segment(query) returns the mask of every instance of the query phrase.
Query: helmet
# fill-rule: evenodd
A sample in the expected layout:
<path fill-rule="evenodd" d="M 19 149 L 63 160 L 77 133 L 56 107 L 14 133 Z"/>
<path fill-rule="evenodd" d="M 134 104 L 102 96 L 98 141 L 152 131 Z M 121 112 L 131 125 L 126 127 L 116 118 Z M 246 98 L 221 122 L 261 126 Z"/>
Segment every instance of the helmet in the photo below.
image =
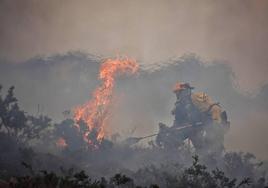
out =
<path fill-rule="evenodd" d="M 185 83 L 177 82 L 173 88 L 173 92 L 176 93 L 182 90 L 187 89 L 194 89 L 194 87 L 190 86 L 190 84 L 189 83 Z"/>

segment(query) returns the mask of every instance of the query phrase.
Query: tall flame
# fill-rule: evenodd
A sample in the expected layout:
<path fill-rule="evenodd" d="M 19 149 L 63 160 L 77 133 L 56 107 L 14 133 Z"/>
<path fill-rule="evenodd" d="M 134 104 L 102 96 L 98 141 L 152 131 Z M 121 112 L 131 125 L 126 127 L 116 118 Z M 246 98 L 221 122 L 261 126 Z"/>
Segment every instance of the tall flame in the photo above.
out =
<path fill-rule="evenodd" d="M 99 79 L 101 79 L 102 83 L 93 93 L 92 99 L 83 105 L 78 107 L 74 109 L 74 118 L 76 122 L 83 120 L 87 126 L 87 130 L 84 136 L 85 141 L 92 145 L 94 142 L 89 138 L 89 134 L 93 131 L 95 131 L 97 135 L 96 136 L 97 141 L 100 142 L 102 141 L 106 133 L 105 128 L 107 124 L 107 120 L 109 116 L 110 110 L 111 105 L 113 97 L 113 92 L 115 83 L 115 79 L 117 75 L 126 74 L 133 74 L 137 72 L 138 68 L 138 64 L 134 60 L 126 59 L 109 59 L 101 64 L 99 75 Z"/>

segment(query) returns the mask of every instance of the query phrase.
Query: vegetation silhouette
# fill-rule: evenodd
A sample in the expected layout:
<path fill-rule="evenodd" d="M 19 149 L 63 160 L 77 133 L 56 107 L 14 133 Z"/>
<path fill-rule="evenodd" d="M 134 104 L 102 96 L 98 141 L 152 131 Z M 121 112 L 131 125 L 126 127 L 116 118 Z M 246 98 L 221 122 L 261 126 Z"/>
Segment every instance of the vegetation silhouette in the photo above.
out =
<path fill-rule="evenodd" d="M 136 171 L 123 169 L 120 165 L 128 157 L 137 153 L 142 156 L 154 156 L 161 155 L 168 152 L 159 148 L 144 149 L 134 148 L 114 147 L 112 142 L 107 140 L 99 151 L 88 150 L 81 139 L 81 133 L 74 128 L 74 123 L 71 119 L 67 119 L 59 123 L 53 123 L 51 118 L 43 115 L 36 116 L 30 115 L 20 109 L 18 101 L 14 94 L 14 87 L 10 87 L 4 97 L 2 94 L 2 85 L 0 88 L 0 131 L 0 183 L 1 187 L 27 188 L 34 187 L 85 187 L 96 188 L 131 187 L 148 187 L 152 188 L 161 187 L 218 188 L 224 187 L 229 188 L 247 187 L 258 188 L 263 188 L 268 187 L 267 180 L 267 169 L 263 163 L 256 160 L 255 155 L 248 153 L 226 152 L 223 157 L 215 160 L 215 156 L 193 156 L 192 166 L 187 167 L 187 164 L 176 164 L 172 162 L 158 166 L 153 165 L 140 168 Z M 99 170 L 100 166 L 94 164 L 86 168 L 85 163 L 103 163 L 113 155 L 120 160 L 114 164 L 115 160 L 105 164 L 117 169 L 112 169 L 113 175 L 97 178 L 93 176 L 95 170 Z M 58 154 L 40 152 L 35 148 L 51 145 L 55 145 L 55 140 L 63 135 L 67 142 L 68 147 L 58 151 Z M 75 163 L 74 168 L 69 168 L 69 164 Z M 105 159 L 98 159 L 97 156 L 105 156 Z M 178 153 L 174 153 L 174 157 L 181 157 Z M 221 167 L 222 168 L 214 168 L 214 163 Z M 55 164 L 62 165 L 59 169 Z M 77 152 L 77 146 L 81 147 Z M 83 121 L 80 126 L 83 128 Z M 120 169 L 122 172 L 115 172 Z"/>

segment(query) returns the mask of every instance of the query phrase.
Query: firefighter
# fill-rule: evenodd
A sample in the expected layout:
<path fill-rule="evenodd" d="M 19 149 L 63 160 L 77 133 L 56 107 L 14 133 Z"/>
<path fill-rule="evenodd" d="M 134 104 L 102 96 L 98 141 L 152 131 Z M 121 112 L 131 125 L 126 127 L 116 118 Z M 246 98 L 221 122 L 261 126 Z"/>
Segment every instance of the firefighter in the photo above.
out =
<path fill-rule="evenodd" d="M 175 118 L 173 126 L 184 126 L 188 124 L 195 126 L 196 125 L 219 124 L 217 125 L 223 124 L 227 124 L 224 126 L 228 126 L 229 122 L 227 120 L 227 115 L 225 111 L 223 111 L 219 103 L 215 103 L 205 92 L 192 93 L 193 87 L 188 83 L 177 83 L 172 91 L 176 94 L 177 100 L 175 104 L 175 108 L 171 111 Z"/>
<path fill-rule="evenodd" d="M 195 93 L 191 92 L 194 88 L 188 83 L 177 83 L 172 91 L 176 94 L 177 99 L 175 104 L 175 108 L 171 111 L 175 118 L 172 128 L 170 129 L 174 129 L 180 127 L 191 126 L 191 132 L 188 128 L 183 134 L 181 130 L 179 135 L 184 135 L 184 138 L 188 138 L 192 143 L 196 150 L 200 150 L 206 149 L 206 153 L 209 149 L 211 153 L 212 152 L 221 152 L 224 150 L 223 143 L 224 135 L 225 131 L 229 128 L 229 121 L 228 123 L 226 112 L 222 110 L 221 106 L 213 101 L 208 95 L 203 92 Z"/>
<path fill-rule="evenodd" d="M 173 116 L 174 114 L 175 118 L 173 125 L 175 127 L 184 126 L 189 124 L 191 125 L 195 125 L 202 121 L 202 116 L 200 112 L 193 103 L 191 98 L 192 94 L 192 89 L 195 89 L 189 85 L 191 84 L 185 83 L 177 83 L 172 91 L 176 94 L 177 100 L 175 104 L 175 108 L 171 111 Z"/>

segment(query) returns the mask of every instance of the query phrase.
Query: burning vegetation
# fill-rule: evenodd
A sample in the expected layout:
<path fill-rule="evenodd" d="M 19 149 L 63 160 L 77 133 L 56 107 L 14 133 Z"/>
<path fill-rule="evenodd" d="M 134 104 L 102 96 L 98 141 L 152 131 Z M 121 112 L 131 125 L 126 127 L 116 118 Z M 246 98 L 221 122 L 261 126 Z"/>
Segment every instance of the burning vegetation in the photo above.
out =
<path fill-rule="evenodd" d="M 101 65 L 99 74 L 99 78 L 102 82 L 100 86 L 93 91 L 92 99 L 83 105 L 78 107 L 74 109 L 74 118 L 76 122 L 83 121 L 87 124 L 87 129 L 84 135 L 84 140 L 91 146 L 97 148 L 107 133 L 106 128 L 108 119 L 111 112 L 110 109 L 113 99 L 113 92 L 115 84 L 115 80 L 118 75 L 127 74 L 135 74 L 138 69 L 138 64 L 134 60 L 126 59 L 108 59 Z M 89 136 L 91 132 L 95 132 L 96 139 L 92 140 Z"/>
<path fill-rule="evenodd" d="M 172 114 L 174 118 L 173 124 L 169 125 L 159 122 L 159 132 L 150 135 L 139 137 L 128 137 L 127 139 L 118 141 L 112 137 L 108 131 L 110 119 L 113 114 L 112 108 L 115 100 L 115 90 L 116 80 L 119 76 L 126 75 L 130 77 L 139 71 L 139 67 L 135 60 L 127 59 L 109 59 L 100 64 L 98 77 L 101 82 L 93 92 L 89 101 L 73 109 L 73 114 L 68 117 L 67 111 L 65 119 L 58 123 L 54 123 L 51 119 L 43 115 L 32 116 L 20 109 L 17 99 L 14 95 L 14 86 L 9 89 L 7 95 L 0 95 L 0 123 L 1 127 L 0 138 L 0 175 L 1 179 L 0 186 L 13 187 L 113 187 L 148 187 L 152 188 L 161 187 L 168 188 L 179 187 L 200 188 L 242 187 L 263 188 L 267 187 L 267 166 L 256 159 L 253 154 L 237 152 L 226 152 L 224 146 L 224 137 L 231 124 L 225 111 L 219 103 L 203 92 L 194 93 L 194 87 L 187 83 L 178 82 L 174 88 L 170 87 L 169 92 L 174 92 L 176 99 Z M 146 147 L 139 147 L 136 143 L 149 137 L 153 138 Z"/>

